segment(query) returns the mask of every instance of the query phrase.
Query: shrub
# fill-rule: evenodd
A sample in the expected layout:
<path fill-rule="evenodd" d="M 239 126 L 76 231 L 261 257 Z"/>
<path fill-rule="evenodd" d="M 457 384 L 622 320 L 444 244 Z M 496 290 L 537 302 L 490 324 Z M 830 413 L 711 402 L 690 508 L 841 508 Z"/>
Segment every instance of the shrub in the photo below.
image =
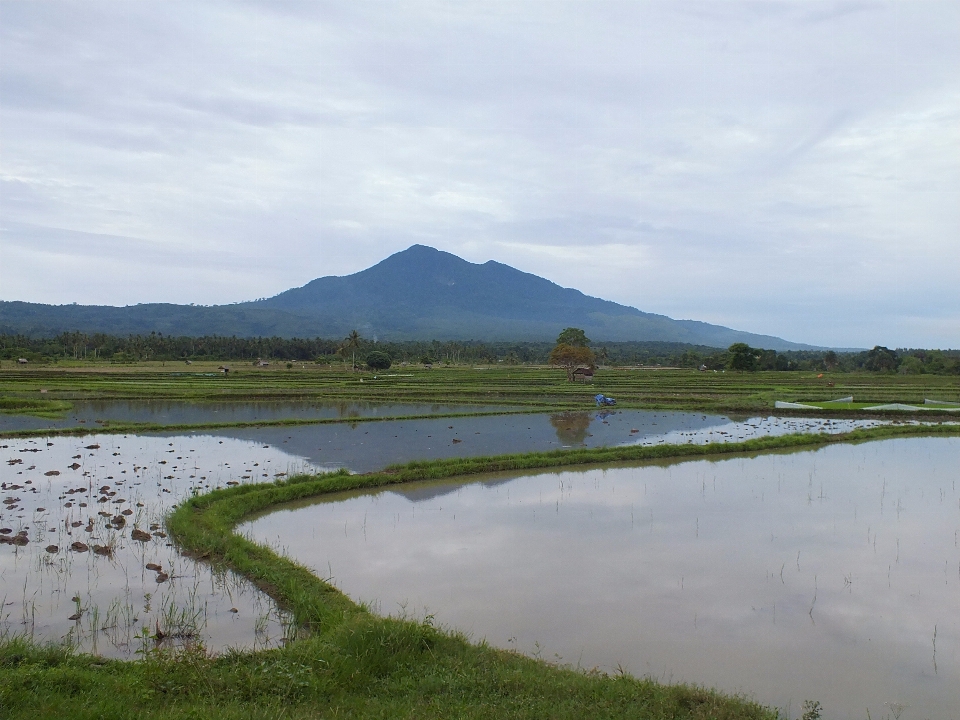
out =
<path fill-rule="evenodd" d="M 911 374 L 909 375 L 923 374 L 925 370 L 923 361 L 919 358 L 911 355 L 903 358 L 898 371 L 902 374 Z"/>
<path fill-rule="evenodd" d="M 390 356 L 383 352 L 375 351 L 369 354 L 366 359 L 366 363 L 371 369 L 380 370 L 390 369 L 392 362 Z"/>

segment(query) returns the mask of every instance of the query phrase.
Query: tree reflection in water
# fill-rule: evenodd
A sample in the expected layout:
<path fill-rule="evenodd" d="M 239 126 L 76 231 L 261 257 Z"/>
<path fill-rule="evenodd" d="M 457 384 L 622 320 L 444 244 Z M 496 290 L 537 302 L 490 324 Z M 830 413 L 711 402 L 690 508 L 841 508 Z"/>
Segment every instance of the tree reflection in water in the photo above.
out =
<path fill-rule="evenodd" d="M 572 411 L 553 414 L 550 417 L 550 423 L 555 429 L 559 441 L 564 445 L 583 445 L 586 437 L 589 435 L 588 430 L 593 418 L 591 413 L 580 411 Z"/>

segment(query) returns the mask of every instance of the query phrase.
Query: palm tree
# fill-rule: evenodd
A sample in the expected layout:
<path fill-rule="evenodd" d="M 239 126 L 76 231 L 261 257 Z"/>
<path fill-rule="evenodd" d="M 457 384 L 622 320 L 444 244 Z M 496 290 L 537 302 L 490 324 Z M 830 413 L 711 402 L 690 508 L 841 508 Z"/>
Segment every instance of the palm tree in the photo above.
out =
<path fill-rule="evenodd" d="M 361 337 L 355 328 L 345 339 L 345 348 L 352 348 L 353 352 L 353 358 L 352 369 L 356 370 L 356 350 L 359 348 Z"/>

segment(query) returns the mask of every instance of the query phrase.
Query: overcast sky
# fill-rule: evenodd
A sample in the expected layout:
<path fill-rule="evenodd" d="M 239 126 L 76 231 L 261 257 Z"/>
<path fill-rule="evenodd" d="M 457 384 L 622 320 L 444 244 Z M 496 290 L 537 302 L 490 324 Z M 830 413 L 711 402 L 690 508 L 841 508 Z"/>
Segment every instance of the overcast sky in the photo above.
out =
<path fill-rule="evenodd" d="M 960 347 L 960 2 L 943 2 L 640 2 L 231 2 L 0 2 L 0 300 L 118 305 L 157 301 L 210 304 L 262 298 L 321 276 L 355 273 L 417 242 L 478 262 L 494 259 L 583 292 L 673 317 L 698 319 L 802 342 L 838 346 Z"/>

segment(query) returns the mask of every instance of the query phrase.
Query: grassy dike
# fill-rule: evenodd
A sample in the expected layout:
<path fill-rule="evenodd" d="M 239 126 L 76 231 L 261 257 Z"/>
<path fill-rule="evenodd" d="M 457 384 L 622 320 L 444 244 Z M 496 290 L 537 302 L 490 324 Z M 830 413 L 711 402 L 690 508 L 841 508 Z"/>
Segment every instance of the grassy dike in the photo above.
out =
<path fill-rule="evenodd" d="M 55 400 L 0 396 L 0 413 L 21 414 L 50 419 L 57 419 L 61 417 L 73 407 L 72 403 L 61 400 Z"/>
<path fill-rule="evenodd" d="M 187 554 L 233 569 L 267 592 L 309 633 L 279 650 L 228 653 L 212 658 L 198 650 L 174 655 L 147 651 L 139 662 L 119 662 L 9 639 L 0 643 L 0 718 L 408 718 L 777 718 L 776 711 L 745 700 L 694 687 L 565 668 L 485 645 L 425 622 L 376 617 L 303 567 L 232 532 L 239 522 L 278 504 L 344 490 L 374 488 L 417 480 L 462 477 L 491 472 L 551 469 L 606 463 L 721 457 L 741 453 L 813 448 L 830 444 L 900 437 L 960 435 L 960 425 L 890 426 L 835 435 L 792 435 L 726 444 L 603 448 L 410 463 L 367 475 L 334 474 L 296 477 L 275 483 L 239 486 L 188 499 L 168 517 L 168 529 Z"/>

